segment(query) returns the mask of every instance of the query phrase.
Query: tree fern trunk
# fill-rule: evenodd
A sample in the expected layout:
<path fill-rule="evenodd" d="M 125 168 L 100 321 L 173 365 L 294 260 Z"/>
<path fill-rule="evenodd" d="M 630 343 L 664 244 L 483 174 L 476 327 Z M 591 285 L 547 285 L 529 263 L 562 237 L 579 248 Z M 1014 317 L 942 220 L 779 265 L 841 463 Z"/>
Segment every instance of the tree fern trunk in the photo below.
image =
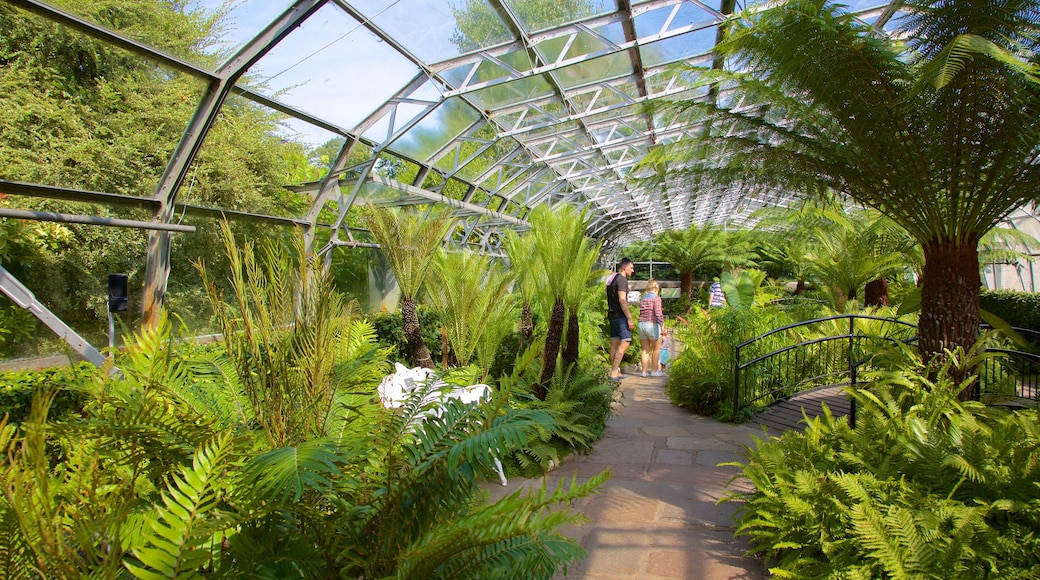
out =
<path fill-rule="evenodd" d="M 881 278 L 868 282 L 865 287 L 864 294 L 864 303 L 866 307 L 881 306 L 889 306 L 888 291 L 888 283 L 886 278 Z"/>
<path fill-rule="evenodd" d="M 522 308 L 519 326 L 520 350 L 522 351 L 530 343 L 533 338 L 533 315 L 530 303 L 525 301 Z"/>
<path fill-rule="evenodd" d="M 404 296 L 401 301 L 402 318 L 405 338 L 414 364 L 422 367 L 434 369 L 434 364 L 429 351 L 422 338 L 419 320 L 415 303 L 412 297 Z"/>
<path fill-rule="evenodd" d="M 804 279 L 799 278 L 796 282 L 795 295 L 802 296 L 806 294 L 806 284 Z"/>
<path fill-rule="evenodd" d="M 980 280 L 977 247 L 976 242 L 931 242 L 924 245 L 925 261 L 919 322 L 919 350 L 926 363 L 937 355 L 943 356 L 944 349 L 953 349 L 960 347 L 967 351 L 977 339 L 980 321 L 979 308 Z M 968 388 L 958 396 L 963 400 L 972 398 L 974 388 Z M 954 376 L 955 381 L 963 379 L 971 369 L 965 369 L 960 376 Z"/>
<path fill-rule="evenodd" d="M 681 272 L 680 277 L 680 292 L 682 296 L 686 296 L 691 302 L 693 299 L 693 272 Z"/>
<path fill-rule="evenodd" d="M 557 298 L 553 308 L 548 327 L 543 355 L 543 366 L 539 383 L 534 388 L 534 395 L 541 400 L 545 400 L 547 393 L 547 389 L 556 370 L 557 360 L 560 350 L 565 320 L 565 307 L 562 299 Z"/>
<path fill-rule="evenodd" d="M 579 354 L 579 344 L 580 334 L 578 317 L 575 312 L 571 312 L 567 318 L 567 322 L 566 343 L 563 354 L 563 363 L 566 368 L 570 367 L 578 362 Z"/>

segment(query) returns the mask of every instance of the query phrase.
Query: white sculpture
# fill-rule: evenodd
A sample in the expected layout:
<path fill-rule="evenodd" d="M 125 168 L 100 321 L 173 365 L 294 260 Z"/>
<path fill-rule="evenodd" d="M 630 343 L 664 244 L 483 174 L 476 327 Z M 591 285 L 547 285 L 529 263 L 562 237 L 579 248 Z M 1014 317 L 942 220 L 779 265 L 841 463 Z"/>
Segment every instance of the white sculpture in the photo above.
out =
<path fill-rule="evenodd" d="M 487 400 L 491 397 L 491 388 L 485 384 L 476 384 L 468 386 L 450 386 L 438 377 L 432 369 L 421 367 L 409 368 L 399 363 L 395 363 L 395 372 L 382 380 L 377 390 L 381 403 L 387 408 L 399 408 L 417 388 L 434 379 L 432 386 L 436 388 L 431 390 L 422 403 L 445 402 L 450 399 L 456 399 L 465 404 L 472 404 Z M 502 485 L 506 486 L 507 482 L 501 462 L 494 456 L 494 462 Z M 439 415 L 440 409 L 435 406 L 430 412 Z"/>

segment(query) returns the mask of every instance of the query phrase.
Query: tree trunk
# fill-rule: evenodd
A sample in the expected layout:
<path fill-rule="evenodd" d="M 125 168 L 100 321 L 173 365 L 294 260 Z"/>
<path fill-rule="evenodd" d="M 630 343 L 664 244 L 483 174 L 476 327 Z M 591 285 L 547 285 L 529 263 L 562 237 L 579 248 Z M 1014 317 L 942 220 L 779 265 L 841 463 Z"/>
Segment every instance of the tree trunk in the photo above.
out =
<path fill-rule="evenodd" d="M 416 305 L 412 297 L 403 296 L 401 300 L 401 309 L 404 334 L 413 363 L 418 366 L 434 369 L 435 367 L 429 351 L 422 338 L 419 320 Z"/>
<path fill-rule="evenodd" d="M 566 343 L 563 354 L 563 363 L 566 369 L 578 363 L 579 355 L 579 342 L 580 334 L 578 317 L 575 312 L 571 312 L 567 319 Z"/>
<path fill-rule="evenodd" d="M 796 282 L 795 295 L 800 296 L 804 296 L 806 293 L 806 284 L 804 279 L 799 278 Z"/>
<path fill-rule="evenodd" d="M 883 306 L 889 306 L 888 291 L 888 282 L 886 278 L 880 278 L 869 282 L 865 285 L 865 294 L 864 303 L 866 307 Z"/>
<path fill-rule="evenodd" d="M 693 288 L 692 284 L 693 280 L 693 272 L 680 272 L 680 294 L 687 297 L 689 301 L 693 301 Z"/>
<path fill-rule="evenodd" d="M 565 307 L 562 299 L 557 298 L 553 308 L 547 331 L 543 355 L 543 366 L 539 383 L 534 386 L 534 393 L 537 398 L 544 401 L 547 395 L 548 386 L 556 370 L 557 360 L 560 350 L 565 320 Z"/>
<path fill-rule="evenodd" d="M 921 291 L 921 309 L 918 326 L 919 332 L 919 351 L 926 364 L 938 356 L 940 361 L 945 359 L 944 349 L 954 350 L 959 347 L 964 351 L 968 350 L 978 338 L 980 320 L 979 309 L 980 283 L 977 243 L 930 242 L 924 245 L 925 266 Z M 959 398 L 966 400 L 973 396 L 974 386 L 960 393 Z M 972 369 L 964 369 L 959 376 L 952 377 L 956 381 L 963 380 Z"/>
<path fill-rule="evenodd" d="M 522 352 L 531 341 L 533 337 L 533 315 L 530 302 L 523 303 L 519 325 L 520 352 Z"/>

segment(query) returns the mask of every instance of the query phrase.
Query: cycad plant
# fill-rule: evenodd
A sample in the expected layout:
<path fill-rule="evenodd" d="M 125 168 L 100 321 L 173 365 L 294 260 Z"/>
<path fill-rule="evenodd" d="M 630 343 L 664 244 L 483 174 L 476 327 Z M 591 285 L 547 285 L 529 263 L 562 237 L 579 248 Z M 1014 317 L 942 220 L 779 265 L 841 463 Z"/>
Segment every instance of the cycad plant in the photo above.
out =
<path fill-rule="evenodd" d="M 1037 25 L 1040 3 L 1036 0 L 913 0 L 898 4 L 904 13 L 889 36 L 880 33 L 831 3 L 819 0 L 787 0 L 763 8 L 756 6 L 726 22 L 725 39 L 716 49 L 742 69 L 738 73 L 686 68 L 697 84 L 720 88 L 717 102 L 681 101 L 668 109 L 673 117 L 705 127 L 702 138 L 664 146 L 647 156 L 648 174 L 670 163 L 666 176 L 693 191 L 735 186 L 816 194 L 839 193 L 883 213 L 906 230 L 923 248 L 925 258 L 919 347 L 926 358 L 957 348 L 968 349 L 978 334 L 980 284 L 977 248 L 980 238 L 1011 211 L 1036 197 L 1040 182 L 1040 83 L 1038 79 Z"/>
<path fill-rule="evenodd" d="M 513 270 L 516 281 L 516 291 L 520 298 L 521 302 L 520 320 L 518 326 L 518 332 L 520 336 L 520 347 L 521 351 L 529 345 L 533 337 L 534 326 L 532 305 L 539 288 L 544 286 L 541 281 L 542 271 L 538 268 L 533 267 L 535 258 L 534 249 L 535 237 L 529 234 L 521 234 L 513 230 L 506 230 L 503 237 L 503 246 Z"/>
<path fill-rule="evenodd" d="M 434 363 L 422 338 L 416 304 L 417 299 L 431 267 L 436 251 L 440 248 L 454 221 L 448 214 L 425 214 L 416 209 L 367 206 L 364 211 L 365 220 L 373 236 L 379 244 L 396 279 L 401 292 L 401 310 L 405 336 L 414 364 L 427 368 L 434 368 Z"/>
<path fill-rule="evenodd" d="M 331 276 L 323 269 L 320 260 L 307 256 L 301 236 L 297 236 L 293 252 L 287 252 L 272 244 L 264 244 L 258 249 L 248 242 L 239 248 L 230 228 L 225 222 L 221 228 L 231 267 L 229 278 L 232 298 L 227 303 L 201 262 L 197 265 L 225 339 L 224 345 L 249 405 L 249 415 L 263 430 L 271 446 L 285 445 L 324 435 L 337 409 L 337 392 L 343 386 L 337 379 L 337 356 L 350 336 L 352 320 L 347 305 L 335 290 Z M 368 379 L 379 376 L 368 369 Z"/>
<path fill-rule="evenodd" d="M 504 305 L 509 305 L 508 289 L 512 280 L 502 268 L 488 257 L 468 251 L 452 252 L 443 249 L 436 255 L 431 273 L 432 284 L 428 285 L 427 292 L 428 305 L 439 315 L 457 363 L 463 366 L 469 365 L 477 351 L 478 346 L 487 339 L 487 348 L 496 347 L 503 337 L 500 326 L 493 324 L 502 313 Z M 497 336 L 487 336 L 490 331 L 496 332 Z"/>
<path fill-rule="evenodd" d="M 530 235 L 534 236 L 534 260 L 530 267 L 541 269 L 545 290 L 538 295 L 547 314 L 548 324 L 543 353 L 541 380 L 535 387 L 534 394 L 543 401 L 547 393 L 548 385 L 556 371 L 566 323 L 566 310 L 567 298 L 573 294 L 576 283 L 572 281 L 577 277 L 584 283 L 588 282 L 590 276 L 588 255 L 593 248 L 585 236 L 588 219 L 584 211 L 580 212 L 572 206 L 550 207 L 541 204 L 532 211 L 530 219 L 532 226 Z"/>

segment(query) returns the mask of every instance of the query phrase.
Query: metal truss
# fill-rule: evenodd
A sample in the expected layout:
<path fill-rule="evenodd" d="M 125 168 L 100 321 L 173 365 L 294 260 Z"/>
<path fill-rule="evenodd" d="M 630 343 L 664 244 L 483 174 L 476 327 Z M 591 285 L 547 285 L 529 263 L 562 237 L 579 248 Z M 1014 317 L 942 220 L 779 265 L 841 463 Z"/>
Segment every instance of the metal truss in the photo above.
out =
<path fill-rule="evenodd" d="M 760 205 L 784 202 L 775 192 L 687 192 L 674 183 L 653 191 L 632 186 L 631 173 L 651 146 L 698 136 L 700 126 L 664 125 L 647 112 L 646 104 L 660 99 L 717 99 L 711 91 L 692 92 L 671 70 L 677 63 L 707 70 L 724 64 L 712 54 L 720 23 L 738 6 L 735 0 L 618 0 L 583 17 L 564 22 L 532 23 L 513 0 L 485 0 L 487 12 L 502 34 L 493 41 L 473 40 L 475 46 L 437 61 L 426 61 L 412 39 L 388 30 L 422 30 L 421 14 L 403 11 L 412 2 L 403 0 L 396 18 L 416 20 L 389 23 L 381 14 L 397 4 L 370 0 L 295 0 L 212 71 L 37 0 L 0 0 L 135 54 L 159 66 L 200 80 L 206 88 L 152 196 L 136 197 L 0 181 L 0 191 L 143 208 L 153 213 L 155 223 L 170 224 L 181 211 L 302 226 L 312 243 L 316 227 L 334 229 L 330 243 L 321 251 L 363 245 L 347 225 L 356 203 L 443 206 L 459 219 L 461 235 L 451 241 L 488 253 L 500 253 L 501 228 L 527 228 L 525 218 L 536 205 L 572 204 L 589 211 L 589 234 L 613 249 L 667 230 L 711 222 L 740 224 Z M 314 202 L 304 215 L 285 218 L 190 206 L 177 202 L 186 175 L 226 100 L 234 95 L 345 140 L 325 176 L 313 183 L 291 185 L 292 190 L 309 194 Z M 327 111 L 287 104 L 276 94 L 251 84 L 247 72 L 315 15 L 331 11 L 377 39 L 417 72 L 355 126 L 344 127 Z M 150 233 L 145 298 L 146 323 L 154 318 L 165 294 L 170 265 L 170 232 Z M 856 16 L 882 32 L 896 10 L 887 0 L 856 2 Z M 415 170 L 408 183 L 386 177 L 379 168 L 388 161 L 397 161 Z M 432 145 L 415 145 L 433 127 L 441 129 Z M 336 207 L 334 223 L 317 223 L 323 209 Z M 449 131 L 445 118 L 463 119 Z M 366 161 L 356 163 L 358 151 L 368 152 Z"/>

